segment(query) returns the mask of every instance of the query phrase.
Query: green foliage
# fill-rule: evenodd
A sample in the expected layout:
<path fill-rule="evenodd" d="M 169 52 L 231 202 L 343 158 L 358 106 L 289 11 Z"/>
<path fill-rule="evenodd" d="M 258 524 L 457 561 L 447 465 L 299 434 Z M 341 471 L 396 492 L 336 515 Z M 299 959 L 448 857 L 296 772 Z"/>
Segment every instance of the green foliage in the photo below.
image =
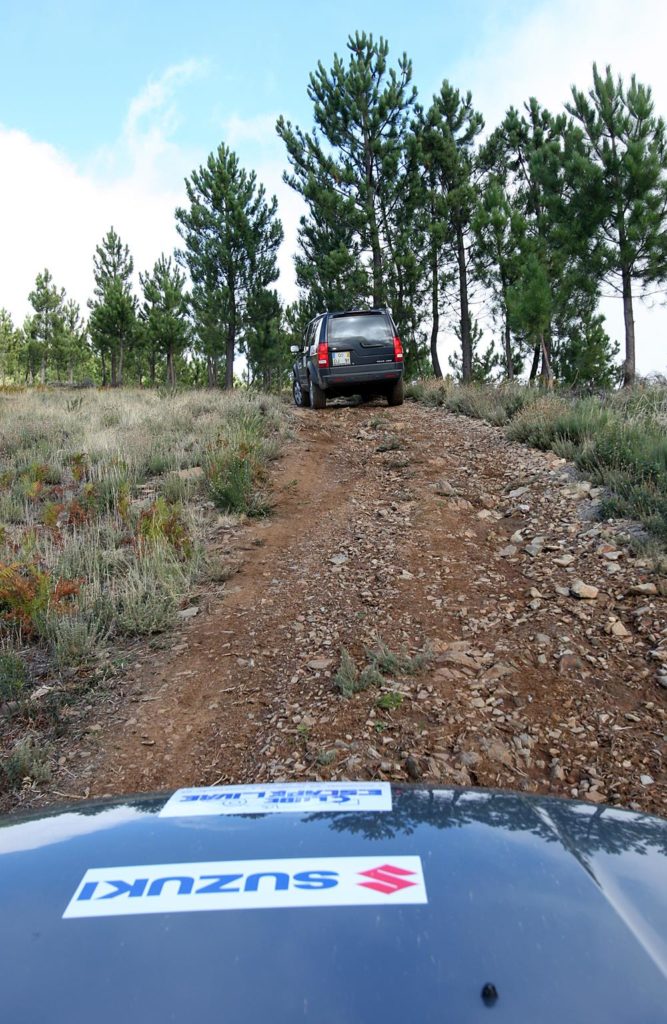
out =
<path fill-rule="evenodd" d="M 381 710 L 392 711 L 398 709 L 401 705 L 403 700 L 403 696 L 400 692 L 394 691 L 388 691 L 381 695 L 376 702 L 376 706 Z"/>
<path fill-rule="evenodd" d="M 256 292 L 266 288 L 279 277 L 275 258 L 283 236 L 282 226 L 277 217 L 277 201 L 274 196 L 268 203 L 264 187 L 258 184 L 255 173 L 242 170 L 235 154 L 222 143 L 215 153 L 210 154 L 206 164 L 193 172 L 186 184 L 189 207 L 176 210 L 177 228 L 186 248 L 177 254 L 180 261 L 187 266 L 193 285 L 193 307 L 196 331 L 200 348 L 207 360 L 209 384 L 217 383 L 218 365 L 224 355 L 226 388 L 232 388 L 234 356 L 246 321 L 249 300 Z"/>
<path fill-rule="evenodd" d="M 417 92 L 411 87 L 412 67 L 405 54 L 394 68 L 389 66 L 387 41 L 359 32 L 347 40 L 348 61 L 335 54 L 330 71 L 320 62 L 310 78 L 308 94 L 313 103 L 314 131 L 310 134 L 279 117 L 276 130 L 285 144 L 292 171 L 285 179 L 305 199 L 310 213 L 301 223 L 297 269 L 299 283 L 312 297 L 313 308 L 348 308 L 372 297 L 373 305 L 392 304 L 407 343 L 405 317 L 417 276 L 408 242 L 410 181 L 405 143 Z"/>
<path fill-rule="evenodd" d="M 41 744 L 33 734 L 27 734 L 15 743 L 8 757 L 0 762 L 0 779 L 4 784 L 4 788 L 13 788 L 26 783 L 42 783 L 48 781 L 51 775 L 51 770 L 49 762 L 49 750 Z"/>
<path fill-rule="evenodd" d="M 27 681 L 27 674 L 24 662 L 19 654 L 10 650 L 0 650 L 0 701 L 11 701 L 21 697 Z"/>
<path fill-rule="evenodd" d="M 131 290 L 131 281 L 134 265 L 127 246 L 123 244 L 112 226 L 98 247 L 94 259 L 95 299 L 88 301 L 91 310 L 90 327 L 92 341 L 101 358 L 103 384 L 110 383 L 113 388 L 122 385 L 125 357 L 138 340 L 136 302 Z M 107 364 L 109 360 L 109 377 Z"/>
<path fill-rule="evenodd" d="M 581 126 L 588 156 L 596 172 L 579 183 L 582 199 L 597 215 L 602 234 L 601 258 L 604 278 L 623 296 L 626 324 L 624 382 L 629 385 L 635 378 L 635 342 L 632 318 L 634 281 L 642 291 L 652 284 L 663 283 L 667 280 L 667 225 L 664 218 L 667 205 L 667 141 L 664 119 L 655 115 L 651 89 L 637 82 L 634 74 L 627 89 L 620 77 L 614 79 L 609 66 L 603 76 L 593 64 L 593 85 L 587 94 L 576 88 L 572 88 L 572 102 L 567 109 Z"/>
<path fill-rule="evenodd" d="M 404 652 L 394 653 L 384 642 L 380 642 L 377 647 L 367 652 L 371 660 L 371 664 L 380 674 L 400 677 L 420 674 L 429 663 L 431 659 L 430 653 L 426 651 L 411 656 Z"/>
<path fill-rule="evenodd" d="M 172 264 L 172 260 L 162 254 L 155 264 L 152 273 L 139 274 L 144 294 L 144 301 L 139 315 L 143 330 L 143 341 L 148 350 L 150 380 L 153 385 L 156 379 L 156 361 L 158 353 L 166 359 L 166 378 L 168 386 L 175 387 L 177 377 L 177 367 L 189 340 L 188 311 L 189 307 L 188 296 L 184 290 L 185 278 Z"/>

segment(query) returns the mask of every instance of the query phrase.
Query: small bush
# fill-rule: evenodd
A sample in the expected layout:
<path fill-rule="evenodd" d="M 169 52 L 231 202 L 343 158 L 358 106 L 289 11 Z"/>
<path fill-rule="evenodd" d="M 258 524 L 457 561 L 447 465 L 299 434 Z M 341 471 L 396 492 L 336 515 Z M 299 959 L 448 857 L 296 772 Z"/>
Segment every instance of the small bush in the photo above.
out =
<path fill-rule="evenodd" d="M 139 636 L 162 632 L 173 625 L 181 596 L 187 589 L 188 580 L 173 555 L 161 547 L 155 546 L 153 550 L 145 555 L 125 576 L 115 584 L 113 591 L 113 602 L 116 609 L 116 625 L 119 633 L 132 636 Z"/>
<path fill-rule="evenodd" d="M 347 649 L 341 648 L 341 657 L 339 669 L 334 677 L 334 685 L 339 692 L 345 697 L 350 697 L 357 691 L 357 687 L 359 675 L 358 670 L 354 661 Z"/>
<path fill-rule="evenodd" d="M 376 702 L 376 706 L 380 709 L 390 711 L 398 709 L 401 705 L 403 700 L 403 695 L 396 691 L 390 691 L 381 695 Z"/>
<path fill-rule="evenodd" d="M 48 758 L 48 749 L 39 743 L 33 735 L 28 734 L 16 742 L 10 754 L 0 766 L 5 785 L 10 788 L 16 787 L 26 782 L 42 783 L 48 781 L 51 775 L 51 771 Z"/>
<path fill-rule="evenodd" d="M 231 455 L 222 455 L 208 459 L 204 468 L 209 491 L 214 502 L 222 511 L 240 513 L 253 517 L 266 516 L 270 510 L 270 506 L 266 498 L 257 487 L 258 469 L 247 456 Z"/>
<path fill-rule="evenodd" d="M 0 701 L 8 701 L 15 700 L 21 696 L 27 681 L 27 675 L 24 663 L 20 656 L 12 651 L 0 651 Z"/>
<path fill-rule="evenodd" d="M 371 664 L 382 676 L 387 675 L 401 677 L 417 675 L 429 664 L 431 657 L 430 652 L 421 652 L 413 656 L 403 653 L 393 653 L 386 644 L 382 642 L 375 649 L 366 651 L 371 660 Z"/>
<path fill-rule="evenodd" d="M 70 615 L 48 615 L 46 623 L 45 634 L 50 644 L 55 663 L 60 668 L 75 668 L 88 666 L 98 658 L 102 646 L 108 637 L 102 621 L 96 619 L 93 615 L 82 613 L 75 613 Z"/>

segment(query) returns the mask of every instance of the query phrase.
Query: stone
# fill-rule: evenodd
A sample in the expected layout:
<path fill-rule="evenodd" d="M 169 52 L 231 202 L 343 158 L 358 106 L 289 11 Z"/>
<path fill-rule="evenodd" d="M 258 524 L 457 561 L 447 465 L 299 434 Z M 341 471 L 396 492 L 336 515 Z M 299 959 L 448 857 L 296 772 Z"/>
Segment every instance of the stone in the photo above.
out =
<path fill-rule="evenodd" d="M 486 754 L 490 759 L 502 764 L 509 768 L 514 768 L 514 763 L 510 749 L 500 741 L 493 741 L 486 747 Z"/>
<path fill-rule="evenodd" d="M 583 794 L 584 799 L 595 804 L 600 804 L 605 802 L 606 798 L 605 794 L 600 792 L 596 790 L 589 790 Z"/>
<path fill-rule="evenodd" d="M 640 779 L 641 785 L 645 787 L 649 787 L 653 785 L 655 781 L 651 775 L 647 774 L 641 774 Z"/>
<path fill-rule="evenodd" d="M 535 636 L 535 641 L 540 645 L 551 645 L 552 641 L 551 637 L 546 634 L 542 633 L 537 633 Z"/>
<path fill-rule="evenodd" d="M 529 491 L 529 486 L 521 486 L 509 492 L 508 498 L 515 499 L 525 494 Z"/>
<path fill-rule="evenodd" d="M 637 584 L 630 587 L 630 593 L 646 596 L 656 596 L 658 592 L 657 586 L 653 583 L 648 582 L 646 583 Z"/>
<path fill-rule="evenodd" d="M 315 670 L 320 670 L 321 671 L 330 668 L 333 663 L 333 658 L 317 658 L 308 662 L 308 668 Z"/>
<path fill-rule="evenodd" d="M 561 567 L 566 567 L 570 565 L 575 561 L 574 556 L 568 553 L 566 553 L 561 556 L 554 559 L 554 564 L 555 564 Z"/>
<path fill-rule="evenodd" d="M 474 751 L 461 751 L 457 756 L 457 760 L 464 766 L 467 768 L 474 767 L 480 762 L 480 755 Z"/>
<path fill-rule="evenodd" d="M 517 529 L 510 539 L 510 543 L 514 545 L 518 545 L 522 543 L 523 539 L 523 535 L 521 531 Z"/>
<path fill-rule="evenodd" d="M 500 549 L 498 553 L 501 557 L 506 558 L 510 558 L 517 554 L 517 550 L 516 546 L 510 544 Z"/>
<path fill-rule="evenodd" d="M 421 779 L 422 773 L 418 763 L 412 755 L 408 755 L 405 760 L 404 765 L 407 774 L 412 780 L 417 781 Z"/>
<path fill-rule="evenodd" d="M 578 655 L 571 653 L 566 653 L 560 658 L 559 665 L 559 670 L 561 674 L 570 674 L 583 671 L 585 667 L 583 660 Z"/>
<path fill-rule="evenodd" d="M 620 620 L 615 620 L 607 625 L 607 632 L 611 635 L 621 638 L 627 638 L 631 636 L 631 634 Z"/>
<path fill-rule="evenodd" d="M 187 620 L 192 618 L 196 616 L 199 612 L 199 607 L 195 606 L 190 606 L 178 612 L 178 618 L 182 620 Z"/>
<path fill-rule="evenodd" d="M 599 591 L 597 587 L 586 583 L 581 580 L 577 580 L 570 586 L 570 593 L 575 597 L 581 600 L 593 600 L 597 598 Z"/>
<path fill-rule="evenodd" d="M 443 479 L 438 481 L 433 485 L 433 489 L 436 494 L 441 496 L 452 497 L 456 496 L 457 492 L 453 486 L 448 481 Z"/>
<path fill-rule="evenodd" d="M 343 564 L 348 561 L 348 556 L 343 553 L 338 553 L 330 557 L 329 561 L 335 566 L 339 566 Z"/>

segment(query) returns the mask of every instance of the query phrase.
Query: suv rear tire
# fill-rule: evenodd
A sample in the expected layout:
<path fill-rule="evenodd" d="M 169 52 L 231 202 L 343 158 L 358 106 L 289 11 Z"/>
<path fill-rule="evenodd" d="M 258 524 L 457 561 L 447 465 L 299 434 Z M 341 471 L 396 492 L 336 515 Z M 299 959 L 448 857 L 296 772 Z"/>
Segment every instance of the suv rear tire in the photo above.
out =
<path fill-rule="evenodd" d="M 404 387 L 403 380 L 401 377 L 390 386 L 387 392 L 388 406 L 399 406 L 403 404 L 404 400 Z"/>
<path fill-rule="evenodd" d="M 310 390 L 309 395 L 311 407 L 315 410 L 323 410 L 326 406 L 326 394 L 316 383 L 311 376 L 310 381 Z"/>
<path fill-rule="evenodd" d="M 306 408 L 310 406 L 310 397 L 308 392 L 304 392 L 297 378 L 293 376 L 293 394 L 294 402 L 297 407 Z"/>

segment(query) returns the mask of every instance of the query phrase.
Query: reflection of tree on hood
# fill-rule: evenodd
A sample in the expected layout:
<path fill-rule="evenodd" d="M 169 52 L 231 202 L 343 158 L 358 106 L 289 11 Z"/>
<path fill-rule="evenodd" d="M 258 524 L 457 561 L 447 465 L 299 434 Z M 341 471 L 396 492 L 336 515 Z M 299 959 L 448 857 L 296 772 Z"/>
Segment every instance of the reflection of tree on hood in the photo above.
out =
<path fill-rule="evenodd" d="M 333 813 L 316 817 L 329 819 L 333 831 L 362 835 L 369 840 L 382 840 L 411 835 L 420 824 L 438 829 L 459 828 L 473 824 L 479 824 L 503 830 L 529 832 L 547 842 L 559 842 L 579 858 L 599 852 L 618 854 L 631 851 L 646 855 L 651 848 L 667 856 L 667 823 L 647 815 L 624 812 L 555 799 L 544 800 L 500 792 L 473 790 L 402 790 L 395 788 L 392 813 Z"/>

